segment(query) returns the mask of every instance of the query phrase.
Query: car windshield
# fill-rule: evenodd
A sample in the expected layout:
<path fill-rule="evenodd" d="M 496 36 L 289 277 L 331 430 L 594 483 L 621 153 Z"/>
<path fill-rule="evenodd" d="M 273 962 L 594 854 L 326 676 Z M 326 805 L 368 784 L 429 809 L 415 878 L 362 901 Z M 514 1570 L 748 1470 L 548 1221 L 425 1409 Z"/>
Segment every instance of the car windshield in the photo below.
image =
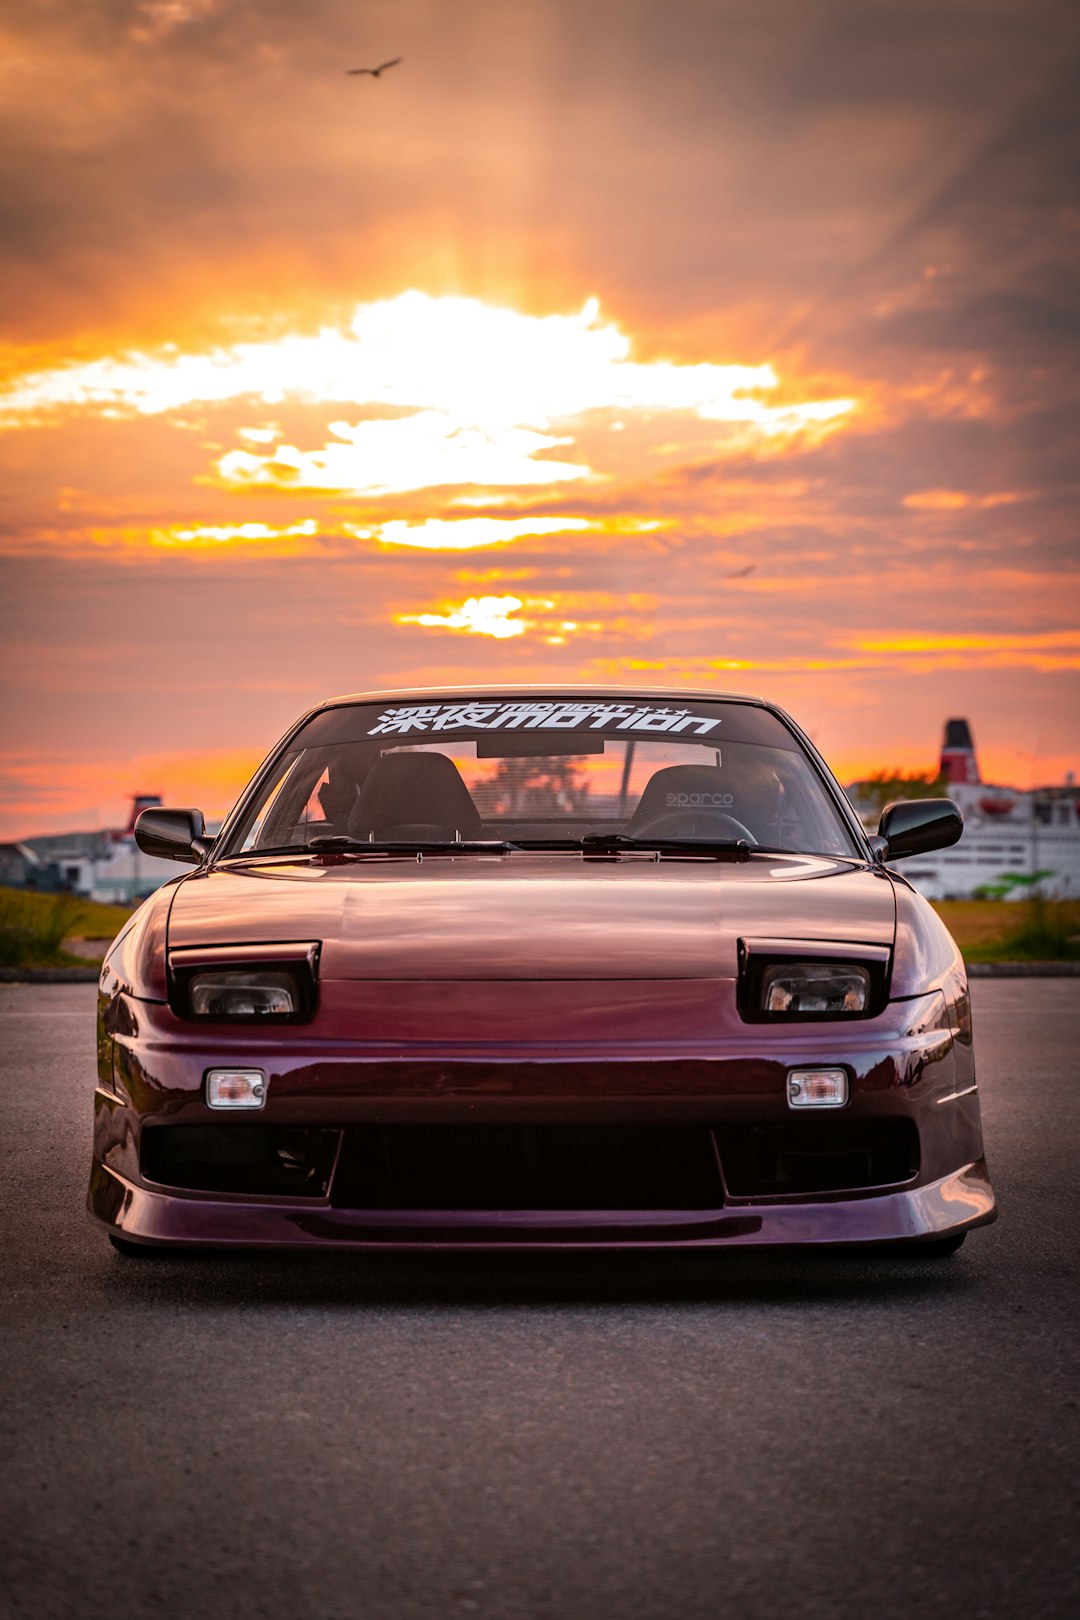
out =
<path fill-rule="evenodd" d="M 503 841 L 526 847 L 577 845 L 609 839 L 615 843 L 727 845 L 851 857 L 861 853 L 838 805 L 797 738 L 775 713 L 754 704 L 720 701 L 556 699 L 344 704 L 318 712 L 289 740 L 222 841 L 220 857 L 314 845 L 481 843 Z"/>

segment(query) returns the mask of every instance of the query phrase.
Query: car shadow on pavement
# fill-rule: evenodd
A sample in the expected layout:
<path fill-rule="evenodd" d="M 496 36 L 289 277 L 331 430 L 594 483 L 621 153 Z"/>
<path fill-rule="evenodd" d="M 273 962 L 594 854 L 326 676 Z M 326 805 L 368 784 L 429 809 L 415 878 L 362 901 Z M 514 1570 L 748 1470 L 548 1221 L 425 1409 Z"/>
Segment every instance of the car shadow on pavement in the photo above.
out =
<path fill-rule="evenodd" d="M 127 1296 L 156 1297 L 171 1307 L 179 1297 L 188 1307 L 203 1298 L 219 1309 L 285 1305 L 377 1310 L 439 1306 L 459 1308 L 660 1305 L 800 1305 L 962 1295 L 979 1286 L 978 1250 L 973 1244 L 963 1253 L 944 1259 L 850 1250 L 772 1250 L 665 1254 L 620 1252 L 419 1253 L 192 1251 L 132 1257 L 109 1253 L 104 1259 L 107 1291 Z"/>

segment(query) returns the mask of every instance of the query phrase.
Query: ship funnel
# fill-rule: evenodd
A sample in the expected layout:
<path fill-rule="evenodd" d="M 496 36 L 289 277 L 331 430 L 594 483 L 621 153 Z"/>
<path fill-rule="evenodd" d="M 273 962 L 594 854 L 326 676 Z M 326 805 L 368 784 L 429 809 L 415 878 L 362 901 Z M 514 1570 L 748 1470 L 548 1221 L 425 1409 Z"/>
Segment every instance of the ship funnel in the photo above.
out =
<path fill-rule="evenodd" d="M 946 720 L 944 737 L 938 774 L 949 784 L 979 784 L 981 780 L 969 723 L 965 718 Z"/>
<path fill-rule="evenodd" d="M 132 806 L 128 824 L 125 830 L 127 835 L 133 835 L 135 823 L 140 813 L 147 809 L 160 807 L 162 803 L 161 795 L 144 793 L 137 793 L 132 795 Z"/>

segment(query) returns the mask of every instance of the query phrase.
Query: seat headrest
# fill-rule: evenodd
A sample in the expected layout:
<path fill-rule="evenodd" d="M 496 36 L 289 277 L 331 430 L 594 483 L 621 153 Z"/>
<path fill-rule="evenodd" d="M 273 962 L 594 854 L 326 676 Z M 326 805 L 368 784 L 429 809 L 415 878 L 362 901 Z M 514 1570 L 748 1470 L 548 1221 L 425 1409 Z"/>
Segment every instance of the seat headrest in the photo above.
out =
<path fill-rule="evenodd" d="M 463 840 L 479 837 L 482 819 L 454 762 L 443 754 L 394 752 L 381 756 L 372 766 L 349 816 L 348 831 L 353 837 L 378 839 L 395 836 L 415 836 L 415 832 L 401 831 L 423 823 L 429 837 L 451 839 L 458 833 Z"/>
<path fill-rule="evenodd" d="M 625 825 L 625 832 L 633 836 L 636 826 L 644 824 L 663 814 L 689 808 L 720 810 L 738 816 L 738 811 L 733 802 L 731 773 L 722 771 L 719 767 L 704 765 L 677 765 L 658 769 L 649 780 L 635 809 Z"/>

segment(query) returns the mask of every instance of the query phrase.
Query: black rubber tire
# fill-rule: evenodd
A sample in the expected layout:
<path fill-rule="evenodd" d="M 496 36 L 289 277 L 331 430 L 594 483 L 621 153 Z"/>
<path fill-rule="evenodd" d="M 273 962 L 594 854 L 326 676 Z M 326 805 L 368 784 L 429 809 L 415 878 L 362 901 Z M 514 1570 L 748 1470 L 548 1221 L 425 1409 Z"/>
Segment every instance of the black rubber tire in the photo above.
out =
<path fill-rule="evenodd" d="M 942 1259 L 951 1256 L 957 1252 L 966 1240 L 967 1232 L 961 1231 L 938 1239 L 906 1242 L 889 1246 L 890 1253 L 904 1257 L 930 1259 Z"/>
<path fill-rule="evenodd" d="M 163 1251 L 154 1246 L 135 1243 L 113 1233 L 108 1233 L 109 1242 L 117 1252 L 126 1258 L 137 1259 L 160 1258 Z"/>

